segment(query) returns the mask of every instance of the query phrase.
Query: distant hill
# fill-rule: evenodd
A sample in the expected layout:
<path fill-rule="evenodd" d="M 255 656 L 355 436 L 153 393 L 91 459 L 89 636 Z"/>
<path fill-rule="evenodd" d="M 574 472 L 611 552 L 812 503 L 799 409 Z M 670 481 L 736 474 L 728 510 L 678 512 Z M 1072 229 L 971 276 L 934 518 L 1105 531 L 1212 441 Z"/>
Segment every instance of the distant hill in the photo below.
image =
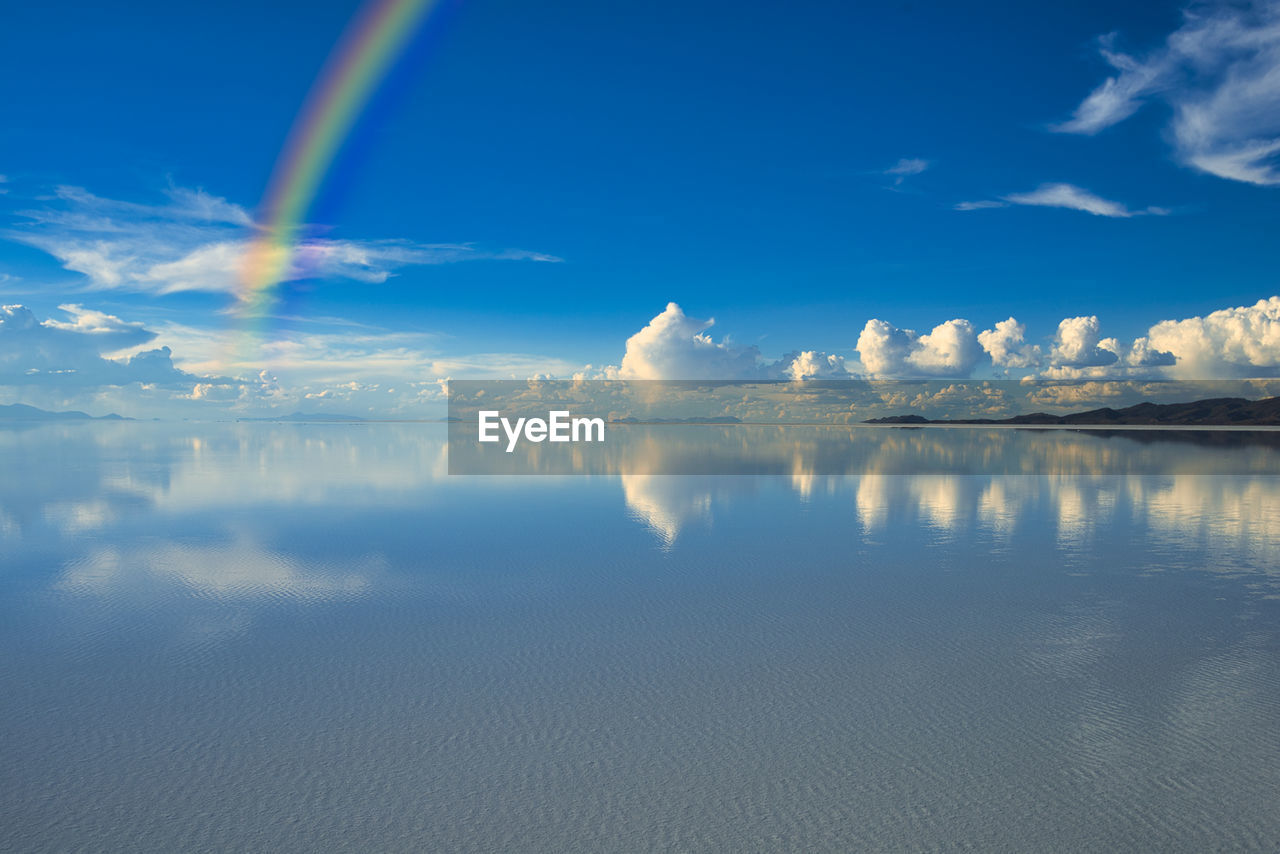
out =
<path fill-rule="evenodd" d="M 23 404 L 13 404 L 9 405 L 0 405 L 0 421 L 97 420 L 111 420 L 120 421 L 133 419 L 124 417 L 114 413 L 103 416 L 95 417 L 81 411 L 49 411 Z"/>
<path fill-rule="evenodd" d="M 1002 419 L 927 419 L 917 415 L 900 415 L 866 420 L 870 424 L 957 424 L 1119 426 L 1280 426 L 1280 397 L 1253 401 L 1242 398 L 1215 398 L 1185 403 L 1157 404 L 1146 402 L 1120 409 L 1102 408 L 1059 416 L 1046 413 L 1034 413 Z"/>

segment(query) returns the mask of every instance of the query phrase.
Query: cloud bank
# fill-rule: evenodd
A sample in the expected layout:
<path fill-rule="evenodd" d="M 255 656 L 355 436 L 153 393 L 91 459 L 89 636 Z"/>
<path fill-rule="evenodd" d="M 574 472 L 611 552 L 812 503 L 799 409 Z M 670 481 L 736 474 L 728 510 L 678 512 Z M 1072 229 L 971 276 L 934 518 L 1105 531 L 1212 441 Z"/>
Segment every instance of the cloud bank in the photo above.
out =
<path fill-rule="evenodd" d="M 1014 377 L 1095 380 L 1122 379 L 1221 379 L 1280 376 L 1280 295 L 1250 305 L 1222 309 L 1200 316 L 1158 321 L 1130 342 L 1108 334 L 1099 315 L 1070 316 L 1036 337 L 1014 315 L 982 329 L 966 318 L 951 318 L 921 333 L 876 317 L 865 322 L 847 354 L 802 348 L 770 360 L 755 346 L 741 346 L 710 334 L 714 321 L 691 317 L 672 302 L 626 341 L 620 364 L 597 369 L 553 357 L 519 353 L 447 354 L 431 336 L 362 329 L 308 333 L 263 343 L 260 356 L 272 369 L 237 364 L 234 377 L 223 376 L 210 352 L 226 348 L 226 332 L 182 327 L 150 329 L 142 324 L 77 304 L 62 305 L 59 316 L 42 320 L 22 305 L 0 307 L 0 402 L 20 401 L 46 406 L 54 398 L 64 407 L 145 416 L 156 414 L 286 414 L 295 410 L 401 417 L 428 416 L 443 401 L 448 378 L 577 378 L 805 381 L 848 378 L 888 379 Z"/>
<path fill-rule="evenodd" d="M 1278 295 L 1249 306 L 1219 310 L 1202 317 L 1159 321 L 1129 343 L 1104 334 L 1102 321 L 1095 314 L 1063 318 L 1041 344 L 1027 339 L 1027 326 L 1011 316 L 979 332 L 972 321 L 954 317 L 921 334 L 879 318 L 867 320 L 854 344 L 857 360 L 818 350 L 796 350 L 773 362 L 764 358 L 757 347 L 736 347 L 727 339 L 716 342 L 707 332 L 714 321 L 690 318 L 673 302 L 627 341 L 622 366 L 578 375 L 632 379 L 781 379 L 794 380 L 858 377 L 881 379 L 934 378 L 970 378 L 977 375 L 1070 378 L 1161 378 L 1209 379 L 1280 375 L 1280 299 Z"/>
<path fill-rule="evenodd" d="M 53 386 L 62 389 L 81 389 L 105 386 L 122 386 L 134 383 L 156 385 L 174 388 L 189 386 L 199 378 L 173 367 L 171 348 L 166 346 L 117 358 L 107 358 L 111 354 L 151 342 L 156 335 L 139 324 L 127 322 L 108 314 L 84 309 L 76 304 L 61 306 L 70 319 L 39 321 L 25 305 L 0 306 L 0 385 L 20 386 L 27 385 Z"/>

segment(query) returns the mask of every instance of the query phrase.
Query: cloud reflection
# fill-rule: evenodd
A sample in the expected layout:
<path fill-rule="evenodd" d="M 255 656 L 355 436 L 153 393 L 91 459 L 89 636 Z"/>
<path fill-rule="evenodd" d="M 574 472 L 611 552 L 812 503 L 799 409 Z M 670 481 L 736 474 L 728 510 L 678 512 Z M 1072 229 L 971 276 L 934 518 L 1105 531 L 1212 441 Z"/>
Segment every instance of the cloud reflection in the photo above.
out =
<path fill-rule="evenodd" d="M 866 539 L 913 529 L 967 542 L 990 541 L 993 548 L 1052 531 L 1052 548 L 1084 550 L 1104 535 L 1159 539 L 1165 549 L 1210 550 L 1214 571 L 1264 571 L 1280 564 L 1280 476 L 1220 473 L 1273 470 L 1278 452 L 1273 443 L 1212 433 L 1198 443 L 1183 435 L 1105 435 L 1061 431 L 856 429 L 799 427 L 662 427 L 622 429 L 603 468 L 612 471 L 630 517 L 649 530 L 662 548 L 673 549 L 690 526 L 711 527 L 719 514 L 743 502 L 780 501 L 771 483 L 800 503 L 847 515 L 852 529 Z M 61 589 L 83 593 L 121 584 L 171 582 L 200 595 L 241 599 L 284 597 L 315 600 L 369 590 L 369 568 L 380 564 L 376 537 L 327 554 L 306 536 L 287 539 L 272 534 L 279 513 L 318 530 L 345 511 L 375 521 L 382 508 L 430 508 L 459 495 L 530 498 L 546 488 L 602 488 L 611 479 L 449 477 L 444 425 L 402 424 L 330 425 L 174 424 L 60 424 L 0 430 L 0 454 L 12 463 L 12 476 L 0 480 L 0 555 L 14 561 L 35 554 L 61 554 Z M 674 463 L 748 455 L 778 477 L 663 474 Z M 921 463 L 953 473 L 899 474 Z"/>
<path fill-rule="evenodd" d="M 177 584 L 200 596 L 224 600 L 250 600 L 259 598 L 313 600 L 353 597 L 369 588 L 369 576 L 382 565 L 374 556 L 366 557 L 359 566 L 327 566 L 305 561 L 244 538 L 226 544 L 200 545 L 166 542 L 135 548 L 104 547 L 69 562 L 55 587 L 61 591 L 89 595 L 118 594 L 122 589 L 134 586 Z"/>

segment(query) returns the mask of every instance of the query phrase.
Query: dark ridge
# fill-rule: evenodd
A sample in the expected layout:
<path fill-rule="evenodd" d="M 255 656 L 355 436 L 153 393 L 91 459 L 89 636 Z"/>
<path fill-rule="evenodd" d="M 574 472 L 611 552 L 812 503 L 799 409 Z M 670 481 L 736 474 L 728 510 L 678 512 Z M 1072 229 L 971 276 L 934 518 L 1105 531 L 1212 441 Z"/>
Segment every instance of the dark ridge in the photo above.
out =
<path fill-rule="evenodd" d="M 70 420 L 134 420 L 114 413 L 103 416 L 95 417 L 81 411 L 50 411 L 23 404 L 13 404 L 9 405 L 0 405 L 0 420 L 19 421 Z"/>
<path fill-rule="evenodd" d="M 870 419 L 867 420 L 863 423 L 876 424 L 922 424 L 931 423 L 929 419 L 916 414 L 910 414 L 906 415 L 899 415 Z"/>
<path fill-rule="evenodd" d="M 900 415 L 866 420 L 871 424 L 950 424 L 1124 426 L 1280 426 L 1280 397 L 1253 401 L 1243 398 L 1215 398 L 1184 403 L 1160 404 L 1146 402 L 1120 409 L 1107 407 L 1059 416 L 1043 413 L 1034 413 L 1002 419 L 927 419 L 917 415 Z"/>

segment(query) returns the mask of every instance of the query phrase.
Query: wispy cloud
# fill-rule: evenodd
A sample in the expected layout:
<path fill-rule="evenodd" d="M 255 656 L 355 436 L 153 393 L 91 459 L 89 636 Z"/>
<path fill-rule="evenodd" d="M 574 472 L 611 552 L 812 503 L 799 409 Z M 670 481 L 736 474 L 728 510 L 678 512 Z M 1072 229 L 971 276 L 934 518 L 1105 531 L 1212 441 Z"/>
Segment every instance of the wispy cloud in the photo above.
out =
<path fill-rule="evenodd" d="M 881 174 L 894 178 L 894 186 L 900 186 L 908 177 L 921 174 L 931 167 L 931 161 L 920 158 L 901 158 L 892 166 L 883 170 Z"/>
<path fill-rule="evenodd" d="M 1063 183 L 1043 184 L 1032 192 L 1007 195 L 1002 199 L 1009 203 L 1019 205 L 1057 207 L 1080 211 L 1100 216 L 1122 218 L 1151 213 L 1160 214 L 1166 213 L 1163 209 L 1151 208 L 1139 211 L 1131 210 L 1121 203 L 1105 199 L 1079 187 Z"/>
<path fill-rule="evenodd" d="M 885 170 L 885 174 L 892 175 L 906 176 L 919 174 L 925 171 L 929 168 L 930 164 L 928 160 L 917 158 L 902 158 L 893 166 Z"/>
<path fill-rule="evenodd" d="M 104 198 L 77 187 L 59 187 L 43 208 L 24 211 L 25 223 L 6 232 L 9 238 L 48 252 L 70 271 L 83 275 L 85 290 L 121 290 L 162 295 L 186 291 L 237 294 L 243 260 L 253 238 L 255 227 L 250 213 L 238 205 L 200 190 L 170 188 L 165 204 L 150 205 Z M 320 278 L 372 284 L 382 283 L 403 267 L 485 260 L 559 262 L 553 255 L 516 249 L 486 250 L 469 243 L 420 243 L 404 240 L 346 240 L 312 235 L 299 242 L 284 273 L 285 280 Z"/>
<path fill-rule="evenodd" d="M 1133 210 L 1121 203 L 1106 199 L 1080 187 L 1065 183 L 1046 183 L 1029 192 L 1005 195 L 996 200 L 967 201 L 954 205 L 957 211 L 969 211 L 1007 207 L 1013 205 L 1063 208 L 1111 218 L 1127 218 L 1146 215 L 1168 215 L 1168 209 L 1154 206 L 1139 210 Z"/>
<path fill-rule="evenodd" d="M 1139 57 L 1117 50 L 1115 33 L 1099 39 L 1100 54 L 1117 73 L 1098 86 L 1079 104 L 1071 118 L 1051 127 L 1058 132 L 1092 135 L 1123 121 L 1149 101 L 1160 100 L 1173 108 L 1168 134 L 1179 160 L 1193 168 L 1226 179 L 1267 186 L 1280 184 L 1280 29 L 1280 0 L 1257 0 L 1253 2 L 1198 6 L 1185 12 L 1183 25 L 1168 36 L 1161 46 Z"/>
<path fill-rule="evenodd" d="M 1008 203 L 1003 201 L 993 200 L 980 200 L 976 201 L 966 201 L 955 204 L 954 209 L 958 211 L 968 211 L 1008 207 Z"/>
<path fill-rule="evenodd" d="M 145 324 L 74 304 L 65 304 L 57 317 L 41 319 L 23 305 L 0 306 L 0 401 L 17 400 L 51 408 L 77 408 L 95 412 L 116 411 L 135 416 L 284 413 L 299 410 L 384 415 L 423 415 L 425 406 L 437 406 L 442 399 L 444 377 L 523 379 L 536 375 L 568 376 L 582 369 L 582 364 L 555 357 L 524 353 L 443 351 L 444 337 L 434 333 L 396 331 L 333 320 L 334 329 L 317 329 L 262 341 L 251 355 L 235 350 L 236 330 L 169 323 Z"/>

